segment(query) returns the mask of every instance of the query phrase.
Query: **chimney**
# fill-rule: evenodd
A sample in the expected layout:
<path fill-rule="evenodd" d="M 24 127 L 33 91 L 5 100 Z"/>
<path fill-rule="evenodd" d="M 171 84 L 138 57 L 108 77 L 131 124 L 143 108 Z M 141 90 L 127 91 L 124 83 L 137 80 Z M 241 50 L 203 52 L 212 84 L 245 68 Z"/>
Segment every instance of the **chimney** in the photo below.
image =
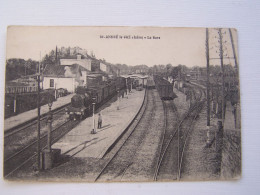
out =
<path fill-rule="evenodd" d="M 55 59 L 56 65 L 58 61 L 58 49 L 56 45 L 56 48 Z"/>
<path fill-rule="evenodd" d="M 77 60 L 81 60 L 81 55 L 77 55 Z"/>

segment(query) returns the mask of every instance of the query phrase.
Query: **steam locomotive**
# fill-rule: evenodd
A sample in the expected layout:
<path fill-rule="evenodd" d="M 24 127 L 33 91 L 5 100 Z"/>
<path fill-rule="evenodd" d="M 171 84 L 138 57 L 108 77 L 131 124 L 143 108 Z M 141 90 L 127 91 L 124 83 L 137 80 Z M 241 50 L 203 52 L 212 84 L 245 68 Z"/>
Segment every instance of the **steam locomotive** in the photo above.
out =
<path fill-rule="evenodd" d="M 68 117 L 72 120 L 82 119 L 92 113 L 92 103 L 95 103 L 98 108 L 117 93 L 117 90 L 121 90 L 126 88 L 126 83 L 125 78 L 121 77 L 116 77 L 118 78 L 112 79 L 101 84 L 89 86 L 88 88 L 82 86 L 77 88 L 76 93 L 71 99 L 71 103 L 66 109 L 65 107 L 65 111 Z"/>

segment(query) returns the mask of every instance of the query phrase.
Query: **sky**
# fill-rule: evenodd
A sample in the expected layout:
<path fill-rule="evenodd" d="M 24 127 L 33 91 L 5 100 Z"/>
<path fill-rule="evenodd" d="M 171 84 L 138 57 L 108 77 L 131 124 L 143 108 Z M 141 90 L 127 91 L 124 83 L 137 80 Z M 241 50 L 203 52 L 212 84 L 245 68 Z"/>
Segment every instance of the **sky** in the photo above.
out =
<path fill-rule="evenodd" d="M 9 26 L 7 32 L 7 59 L 14 58 L 18 58 L 38 60 L 43 56 L 58 47 L 80 47 L 87 50 L 89 54 L 93 52 L 98 59 L 104 59 L 108 62 L 115 64 L 117 63 L 131 65 L 129 66 L 144 64 L 150 66 L 162 64 L 166 65 L 170 63 L 174 66 L 181 64 L 185 65 L 189 67 L 196 66 L 206 67 L 205 43 L 206 37 L 206 28 L 181 28 L 159 27 L 61 27 L 51 27 L 13 26 Z M 210 54 L 213 58 L 217 58 L 219 48 L 217 29 L 210 29 Z M 226 41 L 225 46 L 225 50 L 228 56 L 233 57 L 229 32 L 223 35 L 223 40 Z M 231 30 L 234 37 L 235 47 L 237 46 L 237 34 L 235 30 Z M 211 60 L 211 64 L 219 64 L 219 59 Z M 232 59 L 228 59 L 223 63 L 234 63 Z"/>

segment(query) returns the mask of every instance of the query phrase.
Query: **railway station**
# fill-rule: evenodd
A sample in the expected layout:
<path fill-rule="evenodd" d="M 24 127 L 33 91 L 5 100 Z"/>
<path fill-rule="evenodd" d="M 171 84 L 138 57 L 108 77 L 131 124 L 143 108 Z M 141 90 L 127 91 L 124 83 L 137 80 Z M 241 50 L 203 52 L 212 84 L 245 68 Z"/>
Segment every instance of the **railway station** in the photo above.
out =
<path fill-rule="evenodd" d="M 127 96 L 116 101 L 111 101 L 107 106 L 106 104 L 102 107 L 98 109 L 99 112 L 95 114 L 95 125 L 93 128 L 93 118 L 91 117 L 87 118 L 74 128 L 62 138 L 51 147 L 61 149 L 61 154 L 67 153 L 66 155 L 78 157 L 85 157 L 102 158 L 115 143 L 118 139 L 122 135 L 129 125 L 134 119 L 136 115 L 139 111 L 143 103 L 144 99 L 144 91 L 138 91 L 134 90 L 130 93 Z M 100 113 L 102 117 L 102 127 L 98 129 L 98 114 Z M 91 134 L 91 130 L 95 129 L 96 134 Z M 124 118 L 124 120 L 120 120 L 120 118 Z"/>
<path fill-rule="evenodd" d="M 51 181 L 122 182 L 213 180 L 238 178 L 241 174 L 241 119 L 238 71 L 237 63 L 232 64 L 210 65 L 208 55 L 204 56 L 207 60 L 207 67 L 179 65 L 175 66 L 171 64 L 148 66 L 143 64 L 139 65 L 114 64 L 107 61 L 103 58 L 99 59 L 93 53 L 77 47 L 56 47 L 38 63 L 24 60 L 11 59 L 7 62 L 8 72 L 14 72 L 14 64 L 23 63 L 25 68 L 24 75 L 20 76 L 8 74 L 5 93 L 4 148 L 4 178 L 8 180 Z M 35 66 L 33 71 L 26 69 L 29 63 Z M 226 30 L 232 37 L 232 30 Z M 207 28 L 204 33 L 209 33 Z"/>

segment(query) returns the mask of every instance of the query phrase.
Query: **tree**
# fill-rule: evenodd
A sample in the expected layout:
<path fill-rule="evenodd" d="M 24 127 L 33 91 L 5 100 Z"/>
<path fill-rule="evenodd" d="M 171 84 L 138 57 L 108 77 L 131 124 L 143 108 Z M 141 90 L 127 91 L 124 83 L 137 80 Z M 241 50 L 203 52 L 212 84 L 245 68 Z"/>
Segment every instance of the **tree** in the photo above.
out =
<path fill-rule="evenodd" d="M 31 59 L 29 59 L 25 62 L 24 66 L 25 70 L 25 77 L 28 73 L 29 75 L 31 71 L 30 70 L 32 66 L 33 63 Z"/>
<path fill-rule="evenodd" d="M 173 67 L 171 71 L 171 75 L 174 81 L 175 80 L 177 79 L 179 74 L 181 70 L 181 66 L 180 65 L 176 67 Z"/>
<path fill-rule="evenodd" d="M 154 74 L 156 74 L 158 71 L 158 69 L 157 65 L 154 65 L 152 69 Z"/>
<path fill-rule="evenodd" d="M 170 72 L 172 68 L 173 68 L 171 64 L 167 64 L 166 67 L 167 72 Z"/>
<path fill-rule="evenodd" d="M 41 65 L 42 66 L 41 69 L 44 70 L 48 64 L 49 65 L 54 66 L 56 63 L 56 55 L 54 50 L 53 49 L 50 53 L 45 55 L 42 60 Z"/>
<path fill-rule="evenodd" d="M 16 79 L 22 77 L 20 76 L 24 76 L 24 66 L 26 61 L 23 59 L 11 58 L 13 59 L 8 59 L 6 63 L 6 81 L 8 81 Z"/>
<path fill-rule="evenodd" d="M 13 59 L 8 59 L 6 62 L 6 81 L 9 81 L 17 79 L 22 77 L 22 76 L 35 74 L 36 72 L 36 67 L 38 66 L 38 62 L 36 61 L 31 60 L 33 59 L 28 59 L 27 61 L 23 59 L 11 58 Z"/>

